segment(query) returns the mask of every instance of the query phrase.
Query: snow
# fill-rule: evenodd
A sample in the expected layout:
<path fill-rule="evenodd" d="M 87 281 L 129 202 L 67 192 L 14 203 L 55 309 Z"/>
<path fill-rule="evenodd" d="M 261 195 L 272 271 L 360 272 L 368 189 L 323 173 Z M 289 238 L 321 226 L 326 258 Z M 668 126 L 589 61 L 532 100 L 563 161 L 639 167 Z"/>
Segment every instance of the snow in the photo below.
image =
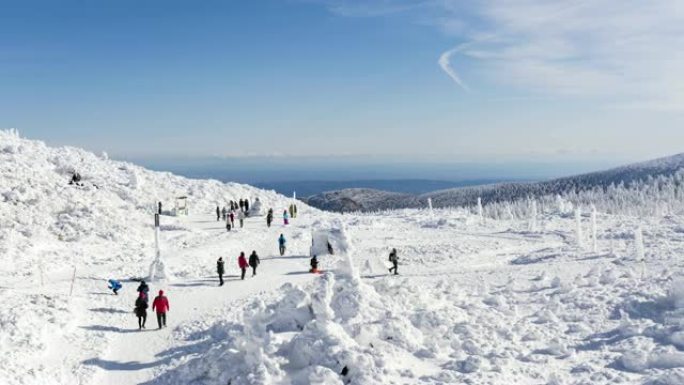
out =
<path fill-rule="evenodd" d="M 681 384 L 684 380 L 684 277 L 682 267 L 684 218 L 675 214 L 638 216 L 590 210 L 592 248 L 577 249 L 579 206 L 554 196 L 552 208 L 545 200 L 523 202 L 530 214 L 513 204 L 502 207 L 503 216 L 491 216 L 491 206 L 484 204 L 485 221 L 471 208 L 410 209 L 360 214 L 329 214 L 298 203 L 299 215 L 288 224 L 267 228 L 263 216 L 249 216 L 242 227 L 229 233 L 215 217 L 215 208 L 230 199 L 259 198 L 264 209 L 284 210 L 293 199 L 244 185 L 188 179 L 152 171 L 73 148 L 50 148 L 40 142 L 20 138 L 16 132 L 0 131 L 0 310 L 0 351 L 4 352 L 0 373 L 3 384 L 278 384 L 289 385 L 322 384 Z M 153 217 L 158 200 L 169 213 L 177 196 L 188 196 L 189 216 L 161 215 L 160 246 L 168 280 L 150 283 L 152 295 L 162 288 L 170 299 L 169 327 L 157 331 L 153 313 L 149 312 L 146 330 L 138 331 L 132 310 L 138 278 L 146 276 L 155 257 Z M 320 258 L 321 275 L 307 273 L 313 236 L 323 233 L 336 252 Z M 262 260 L 256 276 L 240 281 L 236 259 L 239 252 L 257 250 Z M 399 276 L 387 275 L 387 256 L 393 246 L 399 252 Z M 220 255 L 226 260 L 227 281 L 219 288 L 214 265 Z M 117 297 L 106 289 L 106 279 L 119 279 L 124 285 Z M 288 253 L 281 257 L 277 251 L 279 233 L 287 236 Z M 83 175 L 83 186 L 67 185 L 72 169 Z M 635 228 L 640 230 L 644 259 L 636 253 Z M 674 199 L 667 204 L 681 213 L 682 201 Z M 70 296 L 74 267 L 77 277 Z"/>

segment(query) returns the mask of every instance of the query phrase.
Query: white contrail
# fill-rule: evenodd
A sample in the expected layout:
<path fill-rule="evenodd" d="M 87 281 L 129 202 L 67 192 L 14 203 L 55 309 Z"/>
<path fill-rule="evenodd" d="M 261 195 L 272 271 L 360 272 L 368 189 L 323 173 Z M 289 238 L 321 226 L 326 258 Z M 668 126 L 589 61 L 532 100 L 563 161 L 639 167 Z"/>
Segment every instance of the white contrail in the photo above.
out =
<path fill-rule="evenodd" d="M 462 44 L 441 54 L 439 58 L 438 63 L 443 71 L 460 87 L 466 91 L 470 90 L 468 86 L 464 82 L 451 65 L 451 57 L 455 54 L 459 52 L 467 46 L 467 44 Z"/>

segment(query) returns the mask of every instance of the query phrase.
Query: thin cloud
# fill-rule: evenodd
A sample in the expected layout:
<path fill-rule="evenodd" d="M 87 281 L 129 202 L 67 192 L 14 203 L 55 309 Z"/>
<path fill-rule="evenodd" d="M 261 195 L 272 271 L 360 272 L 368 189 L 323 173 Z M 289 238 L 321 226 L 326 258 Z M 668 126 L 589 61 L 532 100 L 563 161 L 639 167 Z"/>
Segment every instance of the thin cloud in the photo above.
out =
<path fill-rule="evenodd" d="M 439 67 L 462 89 L 470 89 L 467 85 L 486 84 L 519 91 L 593 100 L 604 105 L 639 105 L 656 110 L 684 110 L 684 80 L 679 76 L 684 64 L 684 3 L 680 0 L 655 0 L 646 2 L 635 0 L 520 0 L 470 2 L 459 0 L 352 0 L 326 0 L 324 4 L 339 14 L 380 15 L 391 17 L 394 12 L 401 11 L 403 17 L 420 24 L 432 26 L 446 36 L 469 43 L 445 51 L 438 58 Z M 456 69 L 456 60 L 473 68 L 466 80 Z"/>
<path fill-rule="evenodd" d="M 438 63 L 442 70 L 460 87 L 466 91 L 469 91 L 469 87 L 465 84 L 461 78 L 451 65 L 451 58 L 462 50 L 464 46 L 460 46 L 442 53 L 439 58 Z"/>

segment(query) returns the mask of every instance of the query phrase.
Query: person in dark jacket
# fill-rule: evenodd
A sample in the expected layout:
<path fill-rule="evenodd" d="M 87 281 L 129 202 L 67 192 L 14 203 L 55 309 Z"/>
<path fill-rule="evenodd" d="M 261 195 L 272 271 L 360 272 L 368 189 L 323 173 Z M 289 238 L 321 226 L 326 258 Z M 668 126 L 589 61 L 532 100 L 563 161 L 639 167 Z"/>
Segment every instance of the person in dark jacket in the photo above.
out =
<path fill-rule="evenodd" d="M 154 300 L 152 306 L 152 310 L 156 312 L 159 329 L 166 326 L 166 314 L 170 309 L 168 298 L 164 294 L 163 290 L 160 290 L 158 296 Z"/>
<path fill-rule="evenodd" d="M 140 284 L 137 289 L 138 292 L 144 294 L 145 300 L 148 301 L 149 299 L 149 294 L 148 296 L 149 291 L 149 287 L 144 280 L 141 280 Z"/>
<path fill-rule="evenodd" d="M 244 252 L 241 252 L 239 258 L 238 256 L 238 261 L 239 267 L 241 270 L 241 279 L 244 280 L 247 267 L 248 267 L 248 263 L 246 258 Z"/>
<path fill-rule="evenodd" d="M 310 271 L 312 273 L 317 273 L 318 271 L 318 263 L 317 256 L 315 255 L 311 258 L 310 263 L 311 268 Z"/>
<path fill-rule="evenodd" d="M 238 203 L 239 209 L 242 210 L 244 209 L 244 203 L 243 199 L 240 199 Z"/>
<path fill-rule="evenodd" d="M 267 222 L 267 227 L 271 228 L 270 227 L 273 221 L 273 210 L 271 207 L 268 211 L 266 218 Z"/>
<path fill-rule="evenodd" d="M 147 316 L 147 312 L 148 304 L 146 294 L 140 291 L 139 296 L 136 300 L 135 305 L 135 314 L 138 320 L 139 330 L 145 328 L 145 325 Z"/>
<path fill-rule="evenodd" d="M 217 272 L 219 276 L 219 280 L 220 282 L 219 286 L 223 286 L 224 284 L 223 276 L 225 272 L 224 260 L 223 260 L 221 256 L 217 261 Z"/>
<path fill-rule="evenodd" d="M 250 200 L 246 199 L 244 201 L 244 210 L 247 215 L 249 211 L 249 201 Z"/>
<path fill-rule="evenodd" d="M 389 269 L 390 273 L 394 270 L 394 275 L 398 275 L 398 257 L 397 252 L 395 248 L 393 248 L 389 256 L 389 260 L 393 265 L 393 267 Z"/>
<path fill-rule="evenodd" d="M 216 210 L 217 221 L 220 221 L 221 217 L 220 207 L 218 206 L 217 205 Z"/>
<path fill-rule="evenodd" d="M 222 220 L 226 220 L 227 210 L 225 206 L 224 206 L 221 211 L 221 218 Z"/>
<path fill-rule="evenodd" d="M 232 228 L 235 228 L 235 216 L 234 212 L 231 211 L 229 214 L 229 218 L 230 222 Z"/>
<path fill-rule="evenodd" d="M 255 276 L 257 267 L 260 263 L 260 260 L 255 250 L 253 250 L 253 251 L 249 258 L 249 264 L 251 268 L 252 266 L 253 272 L 253 276 Z"/>
<path fill-rule="evenodd" d="M 161 215 L 162 215 L 162 202 L 160 202 L 162 201 L 158 202 L 158 214 Z"/>

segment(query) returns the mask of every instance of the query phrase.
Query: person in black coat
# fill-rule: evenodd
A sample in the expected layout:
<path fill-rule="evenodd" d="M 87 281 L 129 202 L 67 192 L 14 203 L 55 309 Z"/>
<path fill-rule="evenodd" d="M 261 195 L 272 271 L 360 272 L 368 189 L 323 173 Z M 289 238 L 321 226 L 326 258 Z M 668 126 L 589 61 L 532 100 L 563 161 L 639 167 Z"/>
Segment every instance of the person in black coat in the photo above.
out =
<path fill-rule="evenodd" d="M 219 280 L 220 282 L 219 286 L 223 286 L 224 283 L 223 276 L 225 272 L 225 266 L 224 261 L 221 256 L 217 261 L 217 272 L 219 276 Z"/>
<path fill-rule="evenodd" d="M 221 217 L 221 213 L 219 205 L 218 207 L 217 205 L 216 210 L 217 221 L 220 221 Z"/>
<path fill-rule="evenodd" d="M 268 211 L 266 218 L 267 223 L 267 227 L 269 227 L 270 228 L 273 221 L 273 210 L 271 207 Z"/>
<path fill-rule="evenodd" d="M 260 260 L 256 252 L 257 251 L 253 251 L 249 258 L 249 264 L 252 268 L 253 270 L 253 276 L 255 276 L 257 267 L 260 263 Z"/>
<path fill-rule="evenodd" d="M 244 210 L 248 215 L 249 211 L 249 201 L 250 200 L 246 199 L 244 201 Z"/>
<path fill-rule="evenodd" d="M 141 291 L 135 303 L 135 314 L 138 320 L 139 330 L 145 328 L 145 325 L 147 316 L 147 312 L 148 304 L 146 295 Z"/>
<path fill-rule="evenodd" d="M 393 263 L 393 267 L 389 269 L 390 273 L 394 270 L 394 275 L 398 275 L 398 257 L 397 252 L 395 248 L 393 248 L 389 256 L 389 261 Z"/>
<path fill-rule="evenodd" d="M 149 287 L 144 280 L 141 280 L 140 284 L 137 289 L 138 292 L 144 294 L 144 295 L 146 302 L 149 298 L 148 295 L 149 291 Z"/>

